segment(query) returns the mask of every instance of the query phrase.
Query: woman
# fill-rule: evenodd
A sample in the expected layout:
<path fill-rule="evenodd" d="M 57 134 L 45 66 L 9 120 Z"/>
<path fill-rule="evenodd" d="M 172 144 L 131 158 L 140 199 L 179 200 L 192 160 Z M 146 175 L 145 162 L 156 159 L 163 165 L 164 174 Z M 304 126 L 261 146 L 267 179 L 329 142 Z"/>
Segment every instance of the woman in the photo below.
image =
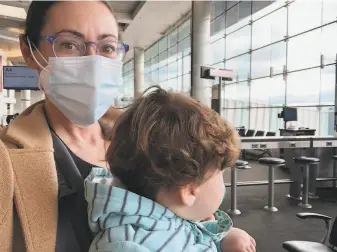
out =
<path fill-rule="evenodd" d="M 87 226 L 86 206 L 84 202 L 83 181 L 93 166 L 106 167 L 105 157 L 106 149 L 110 142 L 108 133 L 120 112 L 110 107 L 118 94 L 122 70 L 122 59 L 125 53 L 123 44 L 118 41 L 118 26 L 112 11 L 106 3 L 97 1 L 93 2 L 60 2 L 54 1 L 31 3 L 27 16 L 25 34 L 20 38 L 21 50 L 27 65 L 40 73 L 40 88 L 46 94 L 46 99 L 33 105 L 26 110 L 1 134 L 0 151 L 0 251 L 12 251 L 44 252 L 55 251 L 70 252 L 87 251 L 92 238 Z M 227 239 L 229 248 L 233 248 L 233 251 L 252 251 L 245 249 L 250 247 L 252 238 L 242 230 L 233 229 Z M 242 249 L 235 247 L 240 245 Z"/>

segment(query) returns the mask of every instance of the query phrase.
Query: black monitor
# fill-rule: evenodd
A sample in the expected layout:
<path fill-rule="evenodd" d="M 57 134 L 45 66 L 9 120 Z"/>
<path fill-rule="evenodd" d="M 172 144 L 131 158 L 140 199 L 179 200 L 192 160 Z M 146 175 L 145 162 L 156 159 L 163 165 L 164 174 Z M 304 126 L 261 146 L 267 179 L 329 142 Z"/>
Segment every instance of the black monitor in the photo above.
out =
<path fill-rule="evenodd" d="M 293 121 L 297 121 L 297 108 L 289 107 L 284 107 L 283 110 L 283 117 L 285 122 Z"/>
<path fill-rule="evenodd" d="M 39 77 L 37 71 L 25 66 L 4 66 L 3 69 L 3 89 L 24 90 L 39 90 Z"/>

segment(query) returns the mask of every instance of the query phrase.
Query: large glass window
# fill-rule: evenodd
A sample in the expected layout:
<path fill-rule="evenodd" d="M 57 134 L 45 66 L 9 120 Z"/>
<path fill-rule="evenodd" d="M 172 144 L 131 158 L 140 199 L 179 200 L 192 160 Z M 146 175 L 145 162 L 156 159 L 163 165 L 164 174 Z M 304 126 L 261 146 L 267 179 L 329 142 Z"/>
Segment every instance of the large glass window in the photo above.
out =
<path fill-rule="evenodd" d="M 251 107 L 266 107 L 283 106 L 285 103 L 285 81 L 283 80 L 283 76 L 275 76 L 272 78 L 265 78 L 253 80 L 251 83 L 250 104 Z"/>
<path fill-rule="evenodd" d="M 288 27 L 289 31 L 289 35 L 293 35 L 301 33 L 307 30 L 312 29 L 321 25 L 322 17 L 322 0 L 309 0 L 307 1 L 295 1 L 289 5 L 289 13 L 288 11 L 289 19 L 289 25 Z"/>
<path fill-rule="evenodd" d="M 319 104 L 320 90 L 320 68 L 313 69 L 302 71 L 291 73 L 288 75 L 287 82 L 287 86 L 286 101 L 287 105 L 294 106 L 304 106 L 317 105 Z"/>
<path fill-rule="evenodd" d="M 225 109 L 222 114 L 223 114 L 223 117 L 228 121 L 233 124 L 234 127 L 240 127 L 245 126 L 243 127 L 248 128 L 248 124 L 249 124 L 248 120 L 249 116 L 249 110 L 247 109 Z"/>
<path fill-rule="evenodd" d="M 245 54 L 243 55 L 226 61 L 225 64 L 226 69 L 233 70 L 234 72 L 234 81 L 238 81 L 247 80 L 249 76 L 250 68 L 250 56 L 249 54 Z"/>
<path fill-rule="evenodd" d="M 320 104 L 323 105 L 334 105 L 335 101 L 335 84 L 336 78 L 335 74 L 336 68 L 335 64 L 330 66 L 325 66 L 321 71 L 321 76 L 320 97 Z"/>
<path fill-rule="evenodd" d="M 337 49 L 337 24 L 335 21 L 335 23 L 325 26 L 322 29 L 322 30 L 321 51 L 324 56 L 324 64 L 336 63 Z M 336 9 L 335 16 L 336 21 L 337 19 L 337 11 Z"/>
<path fill-rule="evenodd" d="M 210 45 L 211 46 L 212 54 L 213 52 L 212 62 L 216 63 L 224 60 L 225 50 L 225 39 L 223 38 L 219 38 Z"/>
<path fill-rule="evenodd" d="M 282 73 L 285 65 L 286 65 L 286 42 L 280 42 L 257 50 L 252 52 L 252 58 L 251 77 L 254 78 L 263 77 Z"/>
<path fill-rule="evenodd" d="M 250 41 L 250 34 L 251 28 L 250 26 L 246 26 L 226 36 L 226 59 L 248 52 L 250 50 L 250 46 L 251 42 Z"/>
<path fill-rule="evenodd" d="M 289 39 L 288 46 L 288 70 L 290 71 L 308 68 L 318 66 L 320 65 L 321 51 L 321 30 L 319 29 L 306 33 Z"/>
<path fill-rule="evenodd" d="M 280 40 L 284 39 L 287 33 L 287 8 L 282 8 L 258 20 L 253 23 L 252 32 L 252 47 L 253 49 L 261 47 Z"/>
<path fill-rule="evenodd" d="M 249 87 L 247 82 L 240 82 L 238 83 L 226 84 L 224 90 L 224 107 L 227 108 L 244 108 L 249 106 Z"/>

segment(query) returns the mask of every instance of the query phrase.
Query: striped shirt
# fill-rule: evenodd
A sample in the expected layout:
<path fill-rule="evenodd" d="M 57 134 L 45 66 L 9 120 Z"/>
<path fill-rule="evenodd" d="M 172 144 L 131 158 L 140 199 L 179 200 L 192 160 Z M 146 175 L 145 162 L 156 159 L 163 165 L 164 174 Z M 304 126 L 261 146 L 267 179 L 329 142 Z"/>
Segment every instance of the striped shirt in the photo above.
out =
<path fill-rule="evenodd" d="M 159 252 L 177 252 L 181 251 L 202 252 L 220 251 L 220 242 L 227 233 L 217 233 L 217 221 L 203 222 L 193 222 L 185 220 L 177 216 L 167 208 L 147 198 L 138 195 L 122 188 L 114 186 L 106 182 L 112 179 L 112 175 L 107 169 L 93 168 L 92 171 L 85 181 L 85 196 L 88 203 L 88 211 L 89 225 L 92 231 L 96 236 L 91 245 L 89 252 L 150 252 L 154 251 Z"/>

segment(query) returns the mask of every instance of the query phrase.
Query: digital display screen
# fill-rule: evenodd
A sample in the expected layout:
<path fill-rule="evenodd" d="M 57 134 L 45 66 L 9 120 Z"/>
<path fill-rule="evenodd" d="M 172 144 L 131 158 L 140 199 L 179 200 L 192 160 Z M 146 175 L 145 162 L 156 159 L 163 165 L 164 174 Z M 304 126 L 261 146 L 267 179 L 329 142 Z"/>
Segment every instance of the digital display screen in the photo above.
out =
<path fill-rule="evenodd" d="M 283 111 L 284 121 L 297 121 L 297 108 L 285 107 L 284 106 Z"/>
<path fill-rule="evenodd" d="M 5 89 L 22 90 L 39 90 L 39 78 L 38 73 L 37 71 L 25 66 L 4 66 L 3 69 L 3 88 Z"/>

